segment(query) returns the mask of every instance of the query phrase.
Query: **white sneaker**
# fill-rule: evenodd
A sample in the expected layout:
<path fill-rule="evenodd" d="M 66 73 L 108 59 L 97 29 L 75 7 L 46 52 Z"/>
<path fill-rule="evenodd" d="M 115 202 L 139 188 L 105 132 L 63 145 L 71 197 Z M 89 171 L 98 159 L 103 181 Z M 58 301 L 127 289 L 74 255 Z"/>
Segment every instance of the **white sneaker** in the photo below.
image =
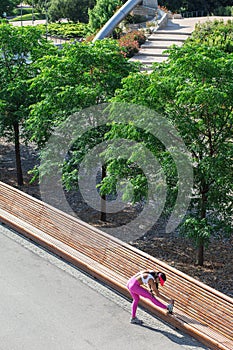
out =
<path fill-rule="evenodd" d="M 173 304 L 168 304 L 167 309 L 169 314 L 173 314 Z"/>
<path fill-rule="evenodd" d="M 130 322 L 133 324 L 137 324 L 140 325 L 144 322 L 136 317 L 134 318 L 132 318 Z"/>

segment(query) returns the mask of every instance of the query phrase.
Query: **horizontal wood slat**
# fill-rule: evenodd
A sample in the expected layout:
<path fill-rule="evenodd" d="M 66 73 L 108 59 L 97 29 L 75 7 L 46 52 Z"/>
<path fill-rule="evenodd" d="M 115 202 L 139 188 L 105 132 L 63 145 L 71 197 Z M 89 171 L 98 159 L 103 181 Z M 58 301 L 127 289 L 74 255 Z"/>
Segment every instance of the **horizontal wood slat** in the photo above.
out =
<path fill-rule="evenodd" d="M 198 281 L 161 261 L 117 239 L 86 223 L 24 193 L 0 181 L 0 221 L 8 225 L 27 237 L 34 241 L 115 289 L 130 298 L 126 283 L 129 277 L 141 270 L 151 268 L 165 272 L 167 276 L 167 282 L 161 291 L 167 296 L 176 299 L 174 315 L 166 315 L 165 311 L 155 306 L 149 301 L 142 298 L 141 305 L 154 314 L 194 337 L 212 349 L 233 350 L 233 299 Z"/>

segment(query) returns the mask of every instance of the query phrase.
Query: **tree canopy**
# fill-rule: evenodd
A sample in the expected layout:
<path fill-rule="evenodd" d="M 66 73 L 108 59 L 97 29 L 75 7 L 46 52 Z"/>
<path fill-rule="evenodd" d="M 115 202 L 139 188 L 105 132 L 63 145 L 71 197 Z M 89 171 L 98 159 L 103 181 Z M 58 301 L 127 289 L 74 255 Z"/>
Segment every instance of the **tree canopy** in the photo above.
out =
<path fill-rule="evenodd" d="M 27 3 L 36 7 L 38 11 L 45 12 L 46 9 L 48 11 L 49 21 L 54 22 L 62 18 L 66 18 L 70 21 L 88 23 L 88 9 L 92 9 L 95 4 L 96 0 L 27 0 Z"/>
<path fill-rule="evenodd" d="M 232 104 L 233 90 L 232 78 L 233 68 L 232 37 L 232 22 L 211 22 L 197 28 L 192 37 L 181 47 L 174 47 L 169 50 L 169 58 L 167 62 L 154 65 L 152 74 L 139 73 L 137 66 L 123 57 L 121 49 L 116 41 L 107 39 L 93 43 L 84 42 L 80 43 L 65 44 L 62 49 L 58 49 L 44 38 L 43 34 L 36 27 L 15 27 L 5 24 L 0 25 L 1 54 L 0 59 L 1 87 L 0 100 L 0 134 L 15 140 L 15 144 L 18 173 L 18 183 L 22 185 L 22 173 L 20 169 L 19 136 L 35 141 L 40 149 L 45 145 L 57 126 L 61 125 L 71 114 L 91 106 L 95 106 L 110 101 L 144 106 L 162 115 L 170 125 L 178 131 L 188 150 L 194 173 L 194 183 L 189 210 L 179 230 L 193 239 L 198 249 L 198 263 L 202 266 L 204 257 L 204 246 L 209 242 L 212 234 L 222 236 L 230 233 L 232 229 L 232 188 L 233 178 L 232 159 L 233 151 L 232 144 L 233 108 Z M 123 119 L 119 124 L 114 121 L 114 113 L 120 111 L 115 107 L 107 124 L 92 130 L 74 143 L 63 167 L 63 184 L 69 189 L 78 186 L 78 167 L 85 153 L 100 142 L 121 138 L 143 144 L 159 160 L 168 186 L 165 209 L 165 214 L 170 214 L 174 208 L 180 185 L 185 187 L 185 177 L 181 180 L 176 162 L 170 151 L 150 133 L 153 121 L 146 125 L 142 114 L 139 125 L 129 118 L 125 124 Z M 116 160 L 114 147 L 107 150 L 105 168 L 106 175 L 99 187 L 101 194 L 116 194 L 117 183 L 128 183 L 123 188 L 123 198 L 133 203 L 148 200 L 148 185 L 146 177 L 142 170 L 136 163 L 139 158 L 138 145 L 129 146 L 133 154 L 126 159 L 119 156 Z M 141 164 L 145 164 L 147 160 L 146 152 L 141 160 Z M 111 4 L 109 15 L 113 8 Z M 159 180 L 158 187 L 162 186 Z"/>
<path fill-rule="evenodd" d="M 233 152 L 232 143 L 232 126 L 233 122 L 232 103 L 233 86 L 232 84 L 233 56 L 225 50 L 227 46 L 222 47 L 222 42 L 219 46 L 202 44 L 194 39 L 190 42 L 186 42 L 181 48 L 175 47 L 170 51 L 169 61 L 155 66 L 152 75 L 134 75 L 123 80 L 124 87 L 116 93 L 115 100 L 135 103 L 147 106 L 165 115 L 178 130 L 190 152 L 194 171 L 194 187 L 192 197 L 192 206 L 183 224 L 183 232 L 192 238 L 199 249 L 198 262 L 203 265 L 203 252 L 204 244 L 208 243 L 212 233 L 220 235 L 230 233 L 232 229 L 232 156 Z"/>
<path fill-rule="evenodd" d="M 16 6 L 17 4 L 18 6 L 19 2 L 18 0 L 1 0 L 0 5 L 0 17 L 4 17 L 4 15 L 5 13 L 8 17 L 12 12 L 12 11 Z"/>
<path fill-rule="evenodd" d="M 91 32 L 95 32 L 101 28 L 113 15 L 116 12 L 117 8 L 121 7 L 123 5 L 123 1 L 121 0 L 97 0 L 95 5 L 93 9 L 88 11 L 89 17 L 89 25 Z"/>
<path fill-rule="evenodd" d="M 27 117 L 29 112 L 29 106 L 33 103 L 34 99 L 29 90 L 29 81 L 38 73 L 34 66 L 35 61 L 50 51 L 55 50 L 54 46 L 45 40 L 41 31 L 34 27 L 14 27 L 8 24 L 0 24 L 0 40 L 1 44 L 0 51 L 0 72 L 1 76 L 0 87 L 0 134 L 15 142 L 18 180 L 20 186 L 23 182 L 20 157 L 19 143 L 20 131 L 23 136 L 24 131 L 23 124 Z"/>
<path fill-rule="evenodd" d="M 194 173 L 194 182 L 190 208 L 179 230 L 193 239 L 198 249 L 198 263 L 202 266 L 204 258 L 204 246 L 210 241 L 212 233 L 219 236 L 229 234 L 232 228 L 232 125 L 233 121 L 232 104 L 233 87 L 232 83 L 233 63 L 233 56 L 228 40 L 232 34 L 230 28 L 225 34 L 225 40 L 215 40 L 225 28 L 220 21 L 205 25 L 213 37 L 203 36 L 204 28 L 200 28 L 182 47 L 173 47 L 169 52 L 169 62 L 154 65 L 153 71 L 150 75 L 141 73 L 130 73 L 135 69 L 119 53 L 120 49 L 115 42 L 108 39 L 91 44 L 83 43 L 65 46 L 63 50 L 54 55 L 45 57 L 39 62 L 40 74 L 34 78 L 31 88 L 38 100 L 32 107 L 28 127 L 32 137 L 41 147 L 46 142 L 56 126 L 67 118 L 68 114 L 90 106 L 108 101 L 112 98 L 112 102 L 124 102 L 148 107 L 165 117 L 169 124 L 177 129 L 189 151 Z M 93 131 L 82 139 L 77 140 L 69 154 L 63 173 L 63 182 L 68 189 L 78 186 L 78 178 L 77 167 L 86 151 L 104 140 L 113 140 L 120 137 L 144 144 L 159 160 L 166 178 L 168 189 L 165 208 L 165 214 L 172 213 L 180 187 L 185 186 L 185 177 L 181 180 L 176 163 L 170 153 L 150 132 L 150 124 L 141 129 L 134 122 L 117 124 L 110 118 L 109 125 Z M 137 165 L 138 152 L 136 147 L 128 159 L 116 158 L 114 147 L 107 151 L 106 176 L 99 187 L 102 194 L 116 193 L 117 183 L 123 183 L 127 179 L 129 186 L 125 186 L 123 197 L 132 202 L 144 201 L 148 196 L 148 184 L 144 173 Z M 229 21 L 228 26 L 233 26 Z"/>
<path fill-rule="evenodd" d="M 85 42 L 81 43 L 69 44 L 64 45 L 63 49 L 59 51 L 54 55 L 43 57 L 37 66 L 41 73 L 32 80 L 31 89 L 33 95 L 37 97 L 37 101 L 31 108 L 31 113 L 28 122 L 28 129 L 32 138 L 40 147 L 46 142 L 55 126 L 61 122 L 71 114 L 83 108 L 106 102 L 110 98 L 114 95 L 116 89 L 120 87 L 122 78 L 126 76 L 132 71 L 137 69 L 135 65 L 127 61 L 121 53 L 121 49 L 116 41 L 105 39 L 94 44 Z"/>
<path fill-rule="evenodd" d="M 61 18 L 66 18 L 72 21 L 76 22 L 80 21 L 81 22 L 87 23 L 88 21 L 88 10 L 92 8 L 93 8 L 94 4 L 95 4 L 95 0 L 51 0 L 49 4 L 48 11 L 49 17 L 51 21 L 56 21 L 60 19 Z"/>
<path fill-rule="evenodd" d="M 210 14 L 214 13 L 214 12 L 217 8 L 222 7 L 233 6 L 233 1 L 223 0 L 212 0 L 208 1 L 204 0 L 193 1 L 189 0 L 168 0 L 170 1 L 164 0 L 159 0 L 159 5 L 167 7 L 167 9 L 174 12 L 181 11 L 185 12 L 186 11 L 204 11 Z"/>

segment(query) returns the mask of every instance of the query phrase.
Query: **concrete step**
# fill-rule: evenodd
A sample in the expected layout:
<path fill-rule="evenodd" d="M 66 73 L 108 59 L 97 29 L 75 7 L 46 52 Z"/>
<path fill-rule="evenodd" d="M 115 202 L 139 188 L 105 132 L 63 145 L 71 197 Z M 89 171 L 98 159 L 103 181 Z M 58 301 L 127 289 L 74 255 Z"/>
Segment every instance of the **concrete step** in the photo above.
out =
<path fill-rule="evenodd" d="M 139 53 L 130 59 L 132 61 L 136 61 L 141 62 L 142 66 L 141 70 L 143 71 L 152 72 L 152 63 L 159 63 L 163 62 L 167 60 L 169 55 L 168 53 L 164 53 L 164 51 L 169 49 L 172 45 L 182 46 L 185 41 L 189 38 L 194 28 L 182 24 L 186 23 L 180 21 L 178 24 L 176 23 L 169 22 L 166 28 L 160 29 L 155 32 L 149 36 L 147 40 L 141 47 Z"/>
<path fill-rule="evenodd" d="M 142 65 L 141 71 L 147 71 L 148 73 L 152 72 L 152 63 L 159 63 L 163 62 L 167 60 L 169 55 L 162 52 L 169 49 L 169 48 L 172 45 L 182 46 L 184 42 L 188 39 L 194 30 L 196 23 L 200 23 L 200 18 L 193 18 L 191 19 L 177 19 L 169 20 L 167 25 L 164 29 L 159 29 L 148 37 L 147 41 L 141 46 L 140 52 L 129 60 L 134 61 L 139 61 Z M 201 22 L 206 22 L 210 18 L 204 17 Z M 216 19 L 213 16 L 212 19 Z"/>
<path fill-rule="evenodd" d="M 173 31 L 164 29 L 160 29 L 156 31 L 156 33 L 166 35 L 179 35 L 184 36 L 182 35 L 189 36 L 192 34 L 189 32 Z"/>
<path fill-rule="evenodd" d="M 161 41 L 163 40 L 155 41 L 149 41 L 149 40 L 142 44 L 141 47 L 143 49 L 153 49 L 158 48 L 163 49 L 167 49 L 172 45 L 182 46 L 183 42 L 179 41 L 175 42 L 176 41 Z"/>
<path fill-rule="evenodd" d="M 189 36 L 187 35 L 183 35 L 177 34 L 172 36 L 168 35 L 158 34 L 160 33 L 156 32 L 148 37 L 148 40 L 151 41 L 179 41 L 183 42 L 188 39 Z"/>
<path fill-rule="evenodd" d="M 140 55 L 159 56 L 168 56 L 168 53 L 163 53 L 169 48 L 151 48 L 149 49 L 144 48 L 140 49 L 140 50 L 138 54 Z"/>
<path fill-rule="evenodd" d="M 152 56 L 140 55 L 136 55 L 131 58 L 130 57 L 130 61 L 139 62 L 144 65 L 151 65 L 156 62 L 163 62 L 167 60 L 167 56 L 162 55 L 160 56 Z"/>

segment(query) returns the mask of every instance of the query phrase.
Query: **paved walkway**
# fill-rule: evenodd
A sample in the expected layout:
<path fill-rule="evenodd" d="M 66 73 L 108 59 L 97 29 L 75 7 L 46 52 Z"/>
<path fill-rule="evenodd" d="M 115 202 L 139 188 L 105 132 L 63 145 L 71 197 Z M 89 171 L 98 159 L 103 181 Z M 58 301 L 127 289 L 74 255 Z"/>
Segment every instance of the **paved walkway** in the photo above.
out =
<path fill-rule="evenodd" d="M 46 349 L 55 350 L 117 350 L 121 349 L 148 350 L 159 350 L 163 349 L 176 350 L 200 350 L 206 348 L 188 336 L 177 331 L 141 310 L 137 313 L 145 322 L 144 326 L 131 325 L 129 321 L 130 317 L 130 302 L 74 268 L 31 243 L 4 226 L 0 226 L 0 254 L 1 258 L 0 271 L 1 280 L 0 287 L 0 321 L 1 325 L 0 332 L 0 350 L 42 350 Z"/>
<path fill-rule="evenodd" d="M 233 17 L 226 17 L 214 16 L 210 16 L 208 17 L 199 17 L 189 18 L 175 19 L 169 20 L 171 21 L 167 24 L 172 28 L 169 29 L 173 30 L 176 28 L 178 31 L 183 32 L 190 32 L 190 33 L 195 29 L 195 25 L 198 23 L 203 23 L 207 21 L 222 20 L 226 21 L 229 20 L 233 20 Z"/>
<path fill-rule="evenodd" d="M 46 20 L 36 20 L 34 21 L 31 20 L 27 21 L 10 21 L 10 23 L 14 26 L 30 26 L 35 25 L 46 24 Z"/>

